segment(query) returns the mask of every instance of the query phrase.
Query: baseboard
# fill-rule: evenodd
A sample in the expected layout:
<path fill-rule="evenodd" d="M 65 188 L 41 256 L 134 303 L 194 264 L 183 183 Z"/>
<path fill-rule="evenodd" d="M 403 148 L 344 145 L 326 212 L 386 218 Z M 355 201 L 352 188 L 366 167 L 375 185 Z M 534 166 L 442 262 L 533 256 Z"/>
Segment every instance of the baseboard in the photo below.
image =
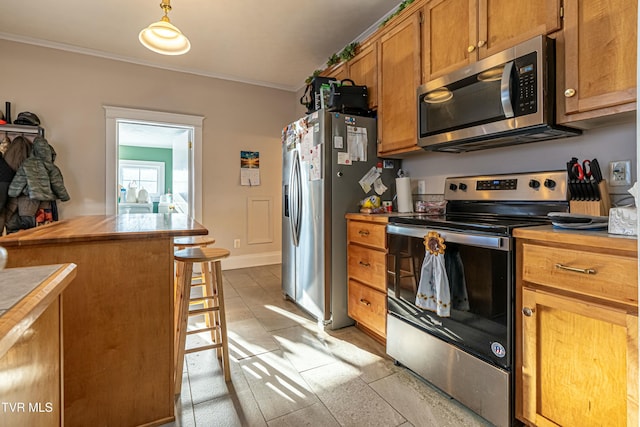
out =
<path fill-rule="evenodd" d="M 266 265 L 277 264 L 281 263 L 282 256 L 280 251 L 275 252 L 269 252 L 246 255 L 232 256 L 223 260 L 222 261 L 222 270 L 228 270 L 251 267 Z"/>

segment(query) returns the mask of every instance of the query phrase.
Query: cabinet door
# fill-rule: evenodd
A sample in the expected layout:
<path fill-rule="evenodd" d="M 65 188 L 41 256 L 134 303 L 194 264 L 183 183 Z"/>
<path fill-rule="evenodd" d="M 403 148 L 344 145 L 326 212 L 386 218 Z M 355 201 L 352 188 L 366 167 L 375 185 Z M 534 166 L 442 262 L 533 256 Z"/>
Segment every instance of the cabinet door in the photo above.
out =
<path fill-rule="evenodd" d="M 637 316 L 632 316 L 623 311 L 558 295 L 524 288 L 523 293 L 523 307 L 522 312 L 523 338 L 522 359 L 523 417 L 535 425 L 592 426 L 627 426 L 627 393 L 637 397 L 633 390 L 638 381 L 627 381 L 634 374 L 633 369 L 627 370 L 628 363 L 634 360 L 637 364 L 637 333 Z"/>
<path fill-rule="evenodd" d="M 348 62 L 348 72 L 349 78 L 353 80 L 358 85 L 366 85 L 368 90 L 368 98 L 369 108 L 373 108 L 377 107 L 377 85 L 378 81 L 377 50 L 377 41 L 360 50 L 356 56 Z"/>
<path fill-rule="evenodd" d="M 332 77 L 338 80 L 342 80 L 348 78 L 348 72 L 347 67 L 345 63 L 342 63 L 335 65 L 321 73 L 321 76 L 326 77 Z"/>
<path fill-rule="evenodd" d="M 435 0 L 430 2 L 424 7 L 423 14 L 424 18 L 423 27 L 423 53 L 422 57 L 423 75 L 422 82 L 425 83 L 446 73 L 469 64 L 477 59 L 476 47 L 477 33 L 477 10 L 476 6 L 477 0 Z"/>
<path fill-rule="evenodd" d="M 420 14 L 416 12 L 388 30 L 385 34 L 381 36 L 379 48 L 379 85 L 378 130 L 379 140 L 378 151 L 380 155 L 395 154 L 417 150 L 417 97 L 416 92 L 420 82 Z"/>
<path fill-rule="evenodd" d="M 540 34 L 548 34 L 561 28 L 560 5 L 560 0 L 478 0 L 479 4 L 478 10 L 479 14 L 478 18 L 479 26 L 477 44 L 480 58 L 487 57 Z"/>
<path fill-rule="evenodd" d="M 574 120 L 570 115 L 592 111 L 586 118 L 596 117 L 621 111 L 635 110 L 636 86 L 637 0 L 565 0 L 564 56 L 564 86 L 558 86 L 558 91 L 565 94 L 563 106 L 567 117 L 559 117 L 559 122 L 566 122 Z"/>

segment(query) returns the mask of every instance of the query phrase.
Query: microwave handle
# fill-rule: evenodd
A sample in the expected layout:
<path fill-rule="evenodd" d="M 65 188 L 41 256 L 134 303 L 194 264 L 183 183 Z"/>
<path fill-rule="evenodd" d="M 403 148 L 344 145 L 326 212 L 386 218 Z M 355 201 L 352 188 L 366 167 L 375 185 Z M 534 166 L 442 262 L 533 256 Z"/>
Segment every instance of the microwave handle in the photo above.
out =
<path fill-rule="evenodd" d="M 501 80 L 501 84 L 500 88 L 501 94 L 501 101 L 505 117 L 510 118 L 514 117 L 514 113 L 511 98 L 511 78 L 514 62 L 510 61 L 505 64 L 502 75 Z"/>

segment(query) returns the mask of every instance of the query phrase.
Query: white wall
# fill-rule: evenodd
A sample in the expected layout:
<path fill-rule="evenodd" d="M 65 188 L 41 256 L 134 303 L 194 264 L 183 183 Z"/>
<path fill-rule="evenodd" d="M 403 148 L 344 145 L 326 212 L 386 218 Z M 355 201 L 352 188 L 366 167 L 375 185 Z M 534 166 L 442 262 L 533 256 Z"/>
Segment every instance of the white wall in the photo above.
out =
<path fill-rule="evenodd" d="M 291 92 L 164 70 L 19 43 L 0 40 L 2 67 L 0 74 L 0 108 L 4 110 L 4 101 L 12 102 L 13 119 L 20 111 L 31 111 L 39 116 L 49 141 L 57 151 L 56 163 L 62 171 L 72 201 L 59 204 L 62 219 L 80 215 L 101 214 L 105 212 L 105 105 L 205 116 L 203 131 L 203 223 L 221 246 L 232 250 L 232 259 L 225 265 L 245 265 L 252 262 L 279 261 L 281 242 L 281 149 L 280 138 L 282 127 L 296 118 L 294 96 Z M 265 197 L 272 199 L 273 242 L 247 245 L 247 205 L 249 197 Z M 262 185 L 255 187 L 240 187 L 240 150 L 259 151 Z M 233 239 L 241 239 L 241 249 L 233 249 Z"/>
<path fill-rule="evenodd" d="M 608 175 L 609 162 L 613 160 L 632 160 L 632 182 L 635 182 L 637 174 L 636 159 L 636 126 L 634 122 L 588 130 L 576 137 L 460 154 L 423 152 L 403 161 L 403 169 L 408 171 L 415 188 L 417 179 L 426 179 L 428 194 L 442 194 L 444 189 L 444 178 L 451 176 L 553 170 L 566 170 L 566 162 L 575 156 L 581 160 L 597 158 L 602 168 L 605 179 Z M 629 195 L 625 191 L 628 187 L 610 187 L 610 193 Z"/>

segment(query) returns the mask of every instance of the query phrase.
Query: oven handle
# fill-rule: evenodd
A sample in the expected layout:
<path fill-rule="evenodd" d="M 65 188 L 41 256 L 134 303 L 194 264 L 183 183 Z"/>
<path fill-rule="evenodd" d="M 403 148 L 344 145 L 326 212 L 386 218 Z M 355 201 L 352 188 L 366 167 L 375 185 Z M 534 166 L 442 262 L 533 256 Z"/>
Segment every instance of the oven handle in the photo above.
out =
<path fill-rule="evenodd" d="M 510 251 L 510 238 L 501 236 L 493 236 L 472 234 L 432 229 L 425 227 L 417 227 L 413 226 L 388 224 L 386 230 L 388 234 L 394 234 L 423 239 L 429 231 L 436 231 L 441 235 L 445 242 L 456 243 L 469 246 L 480 247 L 505 251 Z"/>

